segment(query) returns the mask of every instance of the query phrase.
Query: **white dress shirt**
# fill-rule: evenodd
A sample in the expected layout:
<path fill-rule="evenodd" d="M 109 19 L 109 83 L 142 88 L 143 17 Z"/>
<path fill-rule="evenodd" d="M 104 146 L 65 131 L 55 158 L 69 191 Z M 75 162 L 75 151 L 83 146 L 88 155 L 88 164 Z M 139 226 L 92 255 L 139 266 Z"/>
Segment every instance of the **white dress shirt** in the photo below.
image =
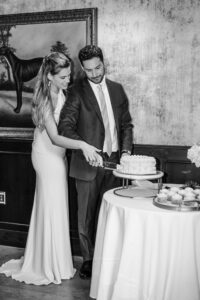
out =
<path fill-rule="evenodd" d="M 115 121 L 112 107 L 108 90 L 105 79 L 105 76 L 100 84 L 101 85 L 103 93 L 104 93 L 105 100 L 109 118 L 109 125 L 111 134 L 112 142 L 112 152 L 114 152 L 118 151 L 118 147 L 117 134 Z M 94 93 L 100 108 L 100 111 L 102 111 L 101 107 L 100 98 L 99 100 L 98 86 L 99 84 L 96 84 L 88 80 L 91 87 Z M 103 148 L 103 152 L 106 152 L 105 149 L 106 148 Z"/>

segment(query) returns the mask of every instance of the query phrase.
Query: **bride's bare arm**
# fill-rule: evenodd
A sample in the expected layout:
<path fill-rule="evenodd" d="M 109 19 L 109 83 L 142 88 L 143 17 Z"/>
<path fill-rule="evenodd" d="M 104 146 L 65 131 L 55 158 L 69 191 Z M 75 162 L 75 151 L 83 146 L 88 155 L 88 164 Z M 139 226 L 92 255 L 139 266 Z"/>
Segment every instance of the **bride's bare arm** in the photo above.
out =
<path fill-rule="evenodd" d="M 76 140 L 65 137 L 58 134 L 57 126 L 54 119 L 52 115 L 49 114 L 45 121 L 45 127 L 48 135 L 52 143 L 53 144 L 64 148 L 73 149 L 78 149 L 82 150 L 85 157 L 88 162 L 92 163 L 97 166 L 102 164 L 102 160 L 101 156 L 96 152 L 98 152 L 102 151 L 95 147 L 91 145 L 90 145 L 82 140 Z"/>

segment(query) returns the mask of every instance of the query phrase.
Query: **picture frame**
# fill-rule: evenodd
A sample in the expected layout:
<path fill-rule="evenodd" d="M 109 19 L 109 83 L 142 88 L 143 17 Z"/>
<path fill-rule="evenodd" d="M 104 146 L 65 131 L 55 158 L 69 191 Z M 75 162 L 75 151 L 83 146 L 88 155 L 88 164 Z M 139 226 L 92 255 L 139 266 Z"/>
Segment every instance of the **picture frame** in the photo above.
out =
<path fill-rule="evenodd" d="M 97 8 L 80 9 L 41 12 L 2 15 L 0 17 L 0 138 L 13 139 L 32 140 L 33 136 L 34 126 L 31 119 L 31 101 L 36 75 L 31 74 L 30 80 L 15 74 L 16 66 L 16 61 L 20 64 L 25 63 L 30 65 L 34 59 L 34 66 L 36 69 L 36 61 L 38 64 L 37 69 L 41 64 L 44 56 L 55 49 L 64 50 L 72 58 L 73 64 L 73 73 L 75 77 L 81 76 L 81 68 L 78 59 L 78 51 L 87 44 L 97 44 Z"/>

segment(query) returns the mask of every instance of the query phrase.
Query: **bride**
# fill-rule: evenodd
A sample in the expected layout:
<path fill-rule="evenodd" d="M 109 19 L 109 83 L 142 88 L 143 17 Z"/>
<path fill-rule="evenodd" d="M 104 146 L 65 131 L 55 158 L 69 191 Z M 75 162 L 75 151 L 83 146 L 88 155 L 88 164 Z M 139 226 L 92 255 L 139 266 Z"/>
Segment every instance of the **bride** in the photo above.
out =
<path fill-rule="evenodd" d="M 7 262 L 0 267 L 0 273 L 10 276 L 15 280 L 22 281 L 28 284 L 42 285 L 46 285 L 51 283 L 60 284 L 62 279 L 69 279 L 73 277 L 76 271 L 73 267 L 69 231 L 68 200 L 67 169 L 67 161 L 65 157 L 66 148 L 71 149 L 80 149 L 89 163 L 95 166 L 102 165 L 101 156 L 97 154 L 99 150 L 81 140 L 74 140 L 58 135 L 57 126 L 59 119 L 60 112 L 65 101 L 65 97 L 62 91 L 67 89 L 70 80 L 71 68 L 71 63 L 69 58 L 63 54 L 58 52 L 53 52 L 44 58 L 42 65 L 39 71 L 35 88 L 33 99 L 32 119 L 35 125 L 34 138 L 32 146 L 32 161 L 36 174 L 36 183 L 34 201 L 26 246 L 24 256 L 17 260 L 11 260 Z"/>

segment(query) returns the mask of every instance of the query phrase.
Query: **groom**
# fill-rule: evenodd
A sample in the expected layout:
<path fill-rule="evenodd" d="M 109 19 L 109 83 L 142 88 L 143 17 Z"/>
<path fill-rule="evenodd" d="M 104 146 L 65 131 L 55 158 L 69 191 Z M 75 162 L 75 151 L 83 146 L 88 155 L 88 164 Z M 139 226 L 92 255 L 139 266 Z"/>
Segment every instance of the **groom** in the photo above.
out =
<path fill-rule="evenodd" d="M 119 163 L 121 155 L 131 155 L 133 139 L 132 125 L 129 110 L 128 100 L 123 88 L 120 84 L 110 80 L 105 77 L 105 68 L 103 54 L 101 49 L 93 45 L 88 45 L 79 51 L 79 58 L 85 77 L 81 79 L 69 89 L 68 95 L 60 116 L 59 130 L 60 134 L 73 139 L 83 140 L 102 150 L 102 155 L 104 160 L 110 162 Z M 78 196 L 78 226 L 81 250 L 83 258 L 83 263 L 78 275 L 83 279 L 91 278 L 92 261 L 93 257 L 96 224 L 101 200 L 104 192 L 112 188 L 120 186 L 119 178 L 115 177 L 112 172 L 99 167 L 94 167 L 87 163 L 80 151 L 73 151 L 70 166 L 70 176 L 76 178 L 76 185 Z"/>

